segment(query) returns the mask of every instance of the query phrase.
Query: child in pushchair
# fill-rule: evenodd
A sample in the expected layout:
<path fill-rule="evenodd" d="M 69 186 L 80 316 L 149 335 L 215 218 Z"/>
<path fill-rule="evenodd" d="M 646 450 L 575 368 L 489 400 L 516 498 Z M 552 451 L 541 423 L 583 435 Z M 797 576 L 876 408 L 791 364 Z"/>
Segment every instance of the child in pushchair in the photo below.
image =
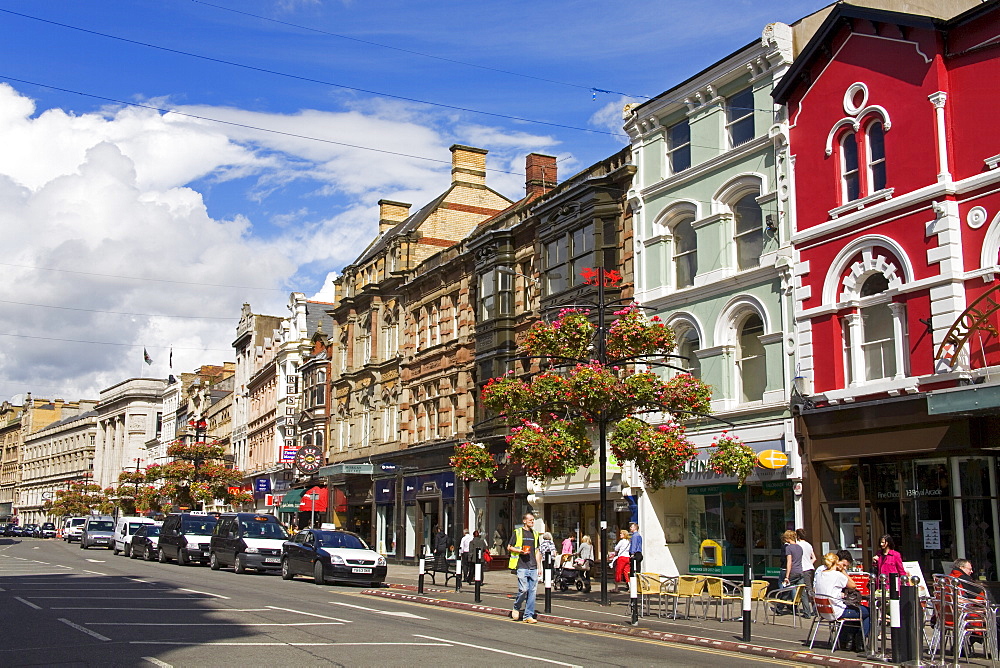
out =
<path fill-rule="evenodd" d="M 578 591 L 583 591 L 585 587 L 585 582 L 583 576 L 583 571 L 578 569 L 574 563 L 573 555 L 569 554 L 561 555 L 561 561 L 556 582 L 556 586 L 562 591 L 567 591 L 570 586 L 575 586 Z"/>

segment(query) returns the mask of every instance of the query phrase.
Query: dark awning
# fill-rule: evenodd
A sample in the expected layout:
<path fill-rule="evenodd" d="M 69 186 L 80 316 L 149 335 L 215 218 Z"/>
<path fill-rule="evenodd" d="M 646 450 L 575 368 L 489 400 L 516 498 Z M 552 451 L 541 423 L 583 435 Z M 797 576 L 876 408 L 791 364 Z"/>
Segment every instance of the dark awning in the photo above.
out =
<path fill-rule="evenodd" d="M 322 512 L 326 512 L 328 505 L 328 496 L 327 489 L 322 487 L 317 486 L 310 489 L 302 495 L 301 503 L 297 509 L 301 512 L 307 512 L 311 511 Z M 311 497 L 313 494 L 316 496 L 315 503 Z"/>
<path fill-rule="evenodd" d="M 306 490 L 302 489 L 293 489 L 286 492 L 283 497 L 281 504 L 278 509 L 278 511 L 287 513 L 294 512 L 298 512 L 302 497 Z"/>

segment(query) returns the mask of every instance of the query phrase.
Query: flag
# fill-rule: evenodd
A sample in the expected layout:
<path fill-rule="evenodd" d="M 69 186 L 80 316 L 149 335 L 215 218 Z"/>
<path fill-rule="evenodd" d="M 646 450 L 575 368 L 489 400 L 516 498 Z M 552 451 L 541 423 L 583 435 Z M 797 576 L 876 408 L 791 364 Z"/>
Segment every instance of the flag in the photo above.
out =
<path fill-rule="evenodd" d="M 150 356 L 145 348 L 143 350 L 143 356 L 144 360 L 147 365 L 151 365 L 153 362 L 152 358 Z"/>

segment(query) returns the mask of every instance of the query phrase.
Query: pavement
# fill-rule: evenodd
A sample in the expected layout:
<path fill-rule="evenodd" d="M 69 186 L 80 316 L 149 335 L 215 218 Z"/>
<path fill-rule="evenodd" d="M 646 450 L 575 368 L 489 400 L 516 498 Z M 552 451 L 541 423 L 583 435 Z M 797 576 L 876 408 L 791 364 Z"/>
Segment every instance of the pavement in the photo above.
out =
<path fill-rule="evenodd" d="M 537 620 L 544 624 L 552 624 L 684 645 L 690 645 L 788 661 L 808 665 L 845 666 L 877 666 L 890 664 L 868 659 L 865 655 L 841 650 L 831 653 L 826 642 L 826 629 L 820 628 L 814 651 L 807 647 L 811 619 L 780 614 L 774 624 L 764 623 L 763 615 L 752 625 L 751 641 L 743 642 L 743 619 L 720 622 L 710 616 L 719 614 L 716 608 L 709 608 L 710 619 L 701 619 L 702 607 L 698 602 L 691 606 L 692 619 L 659 617 L 654 600 L 652 613 L 640 617 L 637 625 L 632 626 L 630 597 L 627 592 L 614 592 L 614 582 L 609 582 L 610 606 L 601 606 L 600 583 L 595 580 L 591 593 L 579 592 L 572 588 L 564 593 L 553 588 L 550 613 L 545 612 L 544 588 L 540 586 L 537 598 Z M 480 592 L 480 603 L 475 603 L 474 586 L 465 584 L 460 592 L 455 590 L 453 581 L 444 586 L 443 574 L 436 574 L 436 584 L 426 575 L 422 594 L 418 592 L 418 572 L 416 567 L 393 566 L 386 588 L 365 590 L 366 595 L 432 606 L 473 611 L 509 618 L 517 590 L 517 578 L 507 570 L 489 572 Z M 737 604 L 732 609 L 732 615 L 741 614 Z M 683 614 L 683 605 L 677 611 Z"/>

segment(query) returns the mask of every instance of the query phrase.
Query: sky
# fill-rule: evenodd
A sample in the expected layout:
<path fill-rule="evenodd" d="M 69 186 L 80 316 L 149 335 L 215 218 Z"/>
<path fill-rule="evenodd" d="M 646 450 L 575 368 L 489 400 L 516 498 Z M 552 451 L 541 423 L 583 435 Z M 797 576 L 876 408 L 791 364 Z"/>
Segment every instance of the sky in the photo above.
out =
<path fill-rule="evenodd" d="M 36 398 L 97 399 L 100 391 L 133 376 L 160 377 L 234 359 L 231 346 L 243 302 L 255 312 L 285 316 L 291 291 L 331 302 L 332 280 L 377 234 L 378 199 L 410 202 L 414 211 L 448 187 L 451 144 L 487 148 L 488 185 L 514 200 L 523 196 L 525 154 L 536 152 L 557 156 L 560 180 L 620 150 L 628 142 L 620 123 L 623 104 L 657 95 L 758 38 L 767 22 L 793 22 L 829 3 L 822 0 L 630 0 L 620 3 L 568 0 L 562 2 L 350 0 L 0 0 L 0 352 L 0 402 L 31 392 Z"/>

